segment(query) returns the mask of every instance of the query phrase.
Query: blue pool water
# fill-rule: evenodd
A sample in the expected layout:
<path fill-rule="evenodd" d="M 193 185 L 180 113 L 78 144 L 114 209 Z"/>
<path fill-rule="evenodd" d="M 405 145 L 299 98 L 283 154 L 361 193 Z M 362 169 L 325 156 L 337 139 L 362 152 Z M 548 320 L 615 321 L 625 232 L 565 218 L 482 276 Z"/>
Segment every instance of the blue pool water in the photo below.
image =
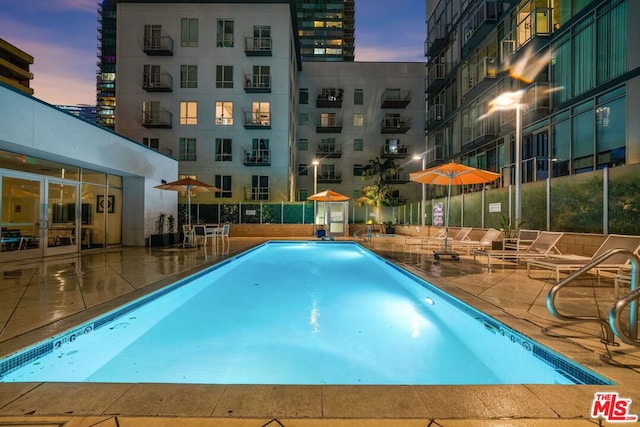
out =
<path fill-rule="evenodd" d="M 606 380 L 525 337 L 356 244 L 348 242 L 270 242 L 235 258 L 59 336 L 0 361 L 0 380 L 4 382 L 62 381 L 69 382 L 137 382 L 239 384 L 505 384 L 520 383 L 573 384 L 577 383 L 606 384 Z"/>

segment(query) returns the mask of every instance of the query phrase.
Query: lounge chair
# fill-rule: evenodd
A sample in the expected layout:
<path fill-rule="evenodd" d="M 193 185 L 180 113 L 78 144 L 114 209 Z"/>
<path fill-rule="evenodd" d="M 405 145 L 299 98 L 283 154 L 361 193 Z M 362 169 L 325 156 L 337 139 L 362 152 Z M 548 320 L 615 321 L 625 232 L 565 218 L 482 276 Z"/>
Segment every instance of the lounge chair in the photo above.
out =
<path fill-rule="evenodd" d="M 434 247 L 438 248 L 444 244 L 446 238 L 447 240 L 447 246 L 453 242 L 459 242 L 469 240 L 468 236 L 472 229 L 472 227 L 463 227 L 451 238 L 447 238 L 447 233 L 446 229 L 442 229 L 444 233 L 435 235 L 426 239 L 422 239 L 421 243 L 421 247 L 429 249 L 430 247 Z"/>
<path fill-rule="evenodd" d="M 422 240 L 434 239 L 438 239 L 443 240 L 445 235 L 445 228 L 438 228 L 432 236 L 424 237 L 418 235 L 414 236 L 409 236 L 405 238 L 405 244 L 410 245 L 414 244 L 418 244 L 422 245 Z M 421 230 L 420 227 L 416 227 L 416 233 L 420 233 Z"/>
<path fill-rule="evenodd" d="M 522 250 L 526 250 L 537 238 L 540 232 L 539 230 L 524 229 L 520 229 L 515 237 L 507 238 L 503 238 L 503 249 Z"/>
<path fill-rule="evenodd" d="M 551 270 L 555 272 L 556 283 L 560 281 L 560 272 L 563 271 L 569 273 L 583 267 L 592 260 L 612 249 L 623 248 L 628 250 L 637 255 L 640 250 L 640 236 L 619 235 L 611 234 L 604 241 L 592 257 L 573 255 L 553 255 L 545 259 L 529 260 L 527 263 L 527 274 L 531 278 L 531 269 L 535 268 Z M 601 271 L 609 271 L 616 272 L 621 270 L 628 261 L 628 256 L 623 254 L 619 254 L 611 257 L 594 267 L 592 271 L 598 273 Z"/>
<path fill-rule="evenodd" d="M 471 250 L 482 249 L 491 249 L 494 241 L 498 241 L 503 231 L 492 228 L 490 228 L 483 235 L 480 240 L 465 240 L 459 241 L 453 240 L 449 242 L 449 247 L 453 250 L 464 250 L 468 254 Z"/>
<path fill-rule="evenodd" d="M 560 232 L 554 232 L 542 231 L 534 242 L 525 250 L 474 250 L 474 262 L 477 256 L 487 256 L 487 267 L 490 268 L 492 259 L 497 258 L 503 260 L 512 260 L 518 261 L 547 257 L 550 252 L 557 249 L 556 245 L 564 233 Z"/>

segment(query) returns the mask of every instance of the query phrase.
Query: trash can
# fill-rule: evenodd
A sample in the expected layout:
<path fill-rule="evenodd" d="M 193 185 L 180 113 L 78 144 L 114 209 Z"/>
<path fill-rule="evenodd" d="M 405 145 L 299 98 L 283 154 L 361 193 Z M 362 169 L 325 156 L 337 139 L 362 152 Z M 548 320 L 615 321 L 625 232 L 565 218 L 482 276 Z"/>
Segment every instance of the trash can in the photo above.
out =
<path fill-rule="evenodd" d="M 317 232 L 317 238 L 322 238 L 326 236 L 326 234 L 325 229 L 318 229 Z"/>

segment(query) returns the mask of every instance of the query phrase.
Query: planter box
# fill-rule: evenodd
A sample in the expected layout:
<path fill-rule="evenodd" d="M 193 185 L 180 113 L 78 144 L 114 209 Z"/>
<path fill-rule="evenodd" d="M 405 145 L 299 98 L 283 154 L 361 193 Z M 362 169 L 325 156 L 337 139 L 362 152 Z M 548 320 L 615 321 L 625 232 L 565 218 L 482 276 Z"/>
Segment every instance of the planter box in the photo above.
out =
<path fill-rule="evenodd" d="M 179 233 L 166 233 L 164 234 L 153 234 L 148 238 L 147 243 L 147 247 L 158 247 L 169 246 L 175 244 L 179 242 Z"/>

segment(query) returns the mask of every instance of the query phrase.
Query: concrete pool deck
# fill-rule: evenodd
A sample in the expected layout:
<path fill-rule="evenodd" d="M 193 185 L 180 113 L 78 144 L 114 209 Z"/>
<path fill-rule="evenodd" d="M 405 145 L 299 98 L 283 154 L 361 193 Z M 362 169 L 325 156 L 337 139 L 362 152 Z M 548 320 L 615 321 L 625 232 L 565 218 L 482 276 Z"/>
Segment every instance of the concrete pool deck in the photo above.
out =
<path fill-rule="evenodd" d="M 115 426 L 269 426 L 273 427 L 352 426 L 587 426 L 599 425 L 589 415 L 595 392 L 610 391 L 632 400 L 628 413 L 640 415 L 640 349 L 623 344 L 607 349 L 600 341 L 599 325 L 558 321 L 546 309 L 546 295 L 553 282 L 551 273 L 541 272 L 533 279 L 527 278 L 526 265 L 498 264 L 490 271 L 463 254 L 461 261 L 434 260 L 431 251 L 422 250 L 418 245 L 404 245 L 404 239 L 374 238 L 371 243 L 360 243 L 506 324 L 615 382 L 615 386 L 551 385 L 438 386 L 284 386 L 52 383 L 0 383 L 0 425 Z M 62 331 L 266 240 L 250 238 L 231 238 L 230 245 L 223 250 L 213 248 L 184 250 L 174 249 L 119 248 L 35 261 L 0 263 L 0 355 L 5 355 Z M 590 279 L 563 300 L 564 307 L 585 307 L 588 293 L 597 293 L 601 312 L 607 313 L 612 301 L 613 287 L 606 279 Z M 600 357 L 608 351 L 618 365 L 606 363 Z"/>

